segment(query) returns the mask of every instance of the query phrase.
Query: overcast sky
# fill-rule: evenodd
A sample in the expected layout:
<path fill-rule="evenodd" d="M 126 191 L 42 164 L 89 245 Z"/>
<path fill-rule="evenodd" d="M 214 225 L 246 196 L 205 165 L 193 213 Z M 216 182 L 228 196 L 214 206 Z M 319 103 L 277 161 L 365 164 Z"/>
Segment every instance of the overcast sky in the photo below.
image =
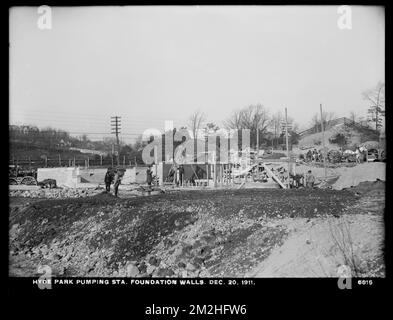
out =
<path fill-rule="evenodd" d="M 122 133 L 127 133 L 129 138 L 152 126 L 163 130 L 164 120 L 174 120 L 175 125 L 184 125 L 192 112 L 199 109 L 208 115 L 209 120 L 221 125 L 233 110 L 252 104 L 261 103 L 273 113 L 288 107 L 288 114 L 303 127 L 307 128 L 314 113 L 319 112 L 320 102 L 326 111 L 335 112 L 337 116 L 347 116 L 351 110 L 365 117 L 368 104 L 362 99 L 361 92 L 384 80 L 385 20 L 383 8 L 352 6 L 352 30 L 340 30 L 337 25 L 338 15 L 336 6 L 216 7 L 145 7 L 52 7 L 52 30 L 42 30 L 37 27 L 38 14 L 36 7 L 14 8 L 10 10 L 10 123 L 27 123 L 64 129 L 74 132 L 109 133 L 110 116 L 122 116 Z"/>

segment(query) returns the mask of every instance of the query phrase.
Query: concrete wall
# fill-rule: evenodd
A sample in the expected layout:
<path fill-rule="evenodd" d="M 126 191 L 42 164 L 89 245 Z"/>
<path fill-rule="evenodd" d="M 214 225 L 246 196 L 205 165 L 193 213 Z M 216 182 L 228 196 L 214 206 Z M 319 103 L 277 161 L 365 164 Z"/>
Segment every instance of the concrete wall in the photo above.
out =
<path fill-rule="evenodd" d="M 81 182 L 84 183 L 100 184 L 104 184 L 104 180 L 106 172 L 107 172 L 107 168 L 96 168 L 94 169 L 80 169 L 81 178 Z M 135 183 L 142 184 L 146 183 L 146 171 L 147 167 L 141 167 L 143 166 L 134 168 L 136 167 L 126 169 L 124 176 L 122 180 L 122 184 L 130 184 Z"/>
<path fill-rule="evenodd" d="M 46 179 L 55 179 L 58 187 L 67 187 L 76 188 L 81 181 L 80 173 L 80 169 L 74 167 L 66 168 L 61 167 L 57 168 L 38 168 L 37 173 L 37 181 L 40 182 Z"/>
<path fill-rule="evenodd" d="M 81 183 L 85 183 L 102 184 L 104 183 L 104 178 L 107 171 L 107 168 L 97 168 L 93 169 L 80 169 L 81 181 Z"/>
<path fill-rule="evenodd" d="M 132 183 L 145 184 L 147 183 L 146 174 L 147 167 L 136 167 L 128 169 L 127 169 L 122 180 L 122 184 L 130 184 Z"/>

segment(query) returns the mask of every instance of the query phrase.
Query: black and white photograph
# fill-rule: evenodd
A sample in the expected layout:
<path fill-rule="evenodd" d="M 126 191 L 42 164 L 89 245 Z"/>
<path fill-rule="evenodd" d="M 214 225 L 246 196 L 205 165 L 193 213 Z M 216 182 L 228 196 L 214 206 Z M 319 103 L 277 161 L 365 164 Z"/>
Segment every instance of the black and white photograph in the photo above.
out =
<path fill-rule="evenodd" d="M 385 112 L 385 8 L 381 6 L 339 5 L 297 5 L 73 6 L 37 6 L 15 6 L 9 8 L 9 229 L 8 276 L 14 278 L 31 278 L 38 289 L 56 289 L 56 285 L 106 285 L 113 279 L 123 279 L 128 286 L 160 280 L 162 284 L 191 280 L 187 283 L 236 285 L 246 287 L 268 278 L 334 278 L 336 290 L 352 287 L 351 278 L 365 279 L 367 285 L 386 277 L 384 211 L 385 207 L 386 159 Z"/>

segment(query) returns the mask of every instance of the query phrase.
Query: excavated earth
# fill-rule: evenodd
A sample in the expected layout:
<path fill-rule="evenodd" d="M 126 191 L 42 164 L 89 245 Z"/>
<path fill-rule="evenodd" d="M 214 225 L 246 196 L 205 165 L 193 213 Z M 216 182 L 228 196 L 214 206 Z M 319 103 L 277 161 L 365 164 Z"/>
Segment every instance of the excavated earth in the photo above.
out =
<path fill-rule="evenodd" d="M 169 193 L 147 197 L 117 198 L 105 193 L 87 197 L 67 199 L 46 199 L 10 197 L 9 238 L 9 276 L 38 276 L 38 266 L 49 265 L 54 276 L 157 277 L 242 277 L 246 275 L 268 257 L 272 250 L 282 245 L 289 233 L 285 226 L 276 222 L 284 219 L 338 217 L 359 212 L 350 208 L 356 205 L 365 206 L 361 202 L 371 187 L 363 187 L 364 191 L 353 188 L 345 190 L 265 189 L 198 191 L 189 191 Z"/>

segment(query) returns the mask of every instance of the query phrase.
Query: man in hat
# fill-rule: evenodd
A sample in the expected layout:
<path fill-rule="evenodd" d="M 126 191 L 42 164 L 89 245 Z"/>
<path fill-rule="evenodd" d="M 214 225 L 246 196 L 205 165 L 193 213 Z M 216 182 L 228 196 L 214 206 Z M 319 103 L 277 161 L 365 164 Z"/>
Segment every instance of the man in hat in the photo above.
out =
<path fill-rule="evenodd" d="M 110 186 L 113 180 L 113 176 L 109 167 L 105 175 L 104 180 L 106 188 L 106 192 L 110 192 Z"/>

